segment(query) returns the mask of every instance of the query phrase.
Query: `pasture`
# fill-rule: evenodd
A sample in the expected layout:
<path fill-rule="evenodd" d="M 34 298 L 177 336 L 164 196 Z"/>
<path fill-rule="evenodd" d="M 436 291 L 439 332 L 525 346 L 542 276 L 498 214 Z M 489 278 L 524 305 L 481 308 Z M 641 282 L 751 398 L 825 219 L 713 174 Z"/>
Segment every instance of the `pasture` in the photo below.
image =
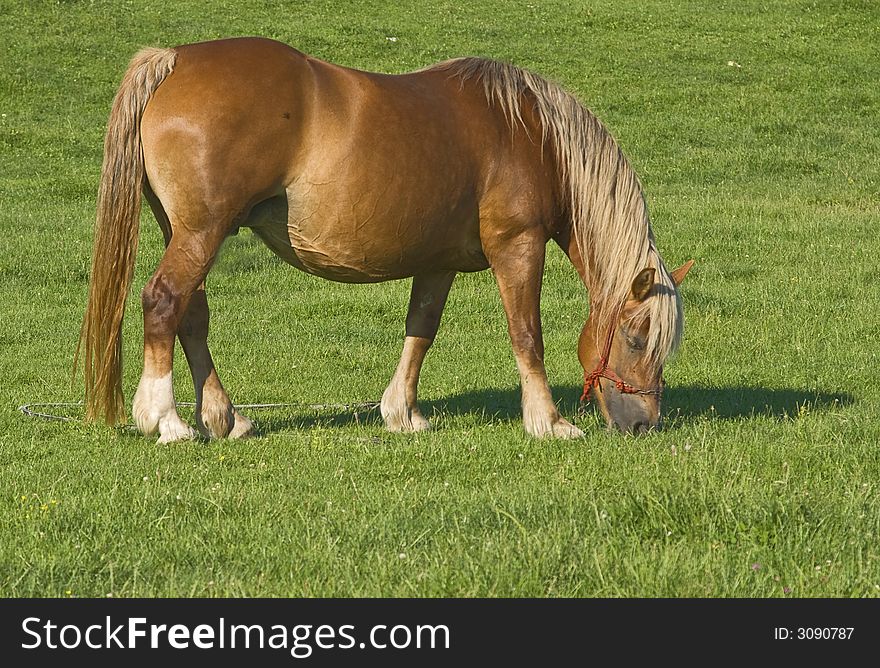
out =
<path fill-rule="evenodd" d="M 248 0 L 226 6 L 207 2 L 6 2 L 0 12 L 0 596 L 577 596 L 840 597 L 880 595 L 880 300 L 876 257 L 880 247 L 880 90 L 880 6 L 869 0 L 693 3 L 614 1 L 292 3 Z M 643 181 L 661 254 L 670 268 L 697 259 L 684 286 L 685 344 L 666 369 L 665 430 L 639 439 L 608 432 L 592 408 L 577 416 L 582 377 L 575 346 L 589 303 L 574 271 L 557 247 L 549 245 L 542 304 L 548 374 L 562 412 L 587 433 L 582 441 L 533 440 L 522 431 L 517 373 L 497 288 L 490 272 L 459 275 L 423 371 L 419 399 L 435 430 L 415 435 L 388 434 L 376 411 L 311 410 L 304 405 L 378 401 L 400 357 L 409 281 L 354 287 L 312 278 L 281 263 L 247 230 L 228 240 L 208 280 L 212 312 L 211 350 L 234 403 L 297 403 L 249 412 L 260 438 L 162 445 L 127 430 L 25 418 L 16 408 L 23 403 L 80 401 L 82 384 L 70 374 L 86 295 L 103 135 L 111 98 L 135 50 L 251 33 L 279 39 L 314 56 L 362 69 L 399 73 L 458 55 L 490 56 L 534 70 L 573 91 L 612 130 Z M 141 368 L 141 289 L 162 254 L 162 234 L 145 206 L 135 281 L 124 327 L 124 388 L 130 403 Z M 193 387 L 179 348 L 174 380 L 178 400 L 192 401 Z"/>

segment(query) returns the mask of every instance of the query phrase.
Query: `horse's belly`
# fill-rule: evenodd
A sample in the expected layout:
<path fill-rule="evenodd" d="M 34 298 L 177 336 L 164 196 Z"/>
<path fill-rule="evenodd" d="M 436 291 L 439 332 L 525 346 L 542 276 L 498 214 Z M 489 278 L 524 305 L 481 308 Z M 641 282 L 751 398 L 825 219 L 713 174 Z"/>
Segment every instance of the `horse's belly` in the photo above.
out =
<path fill-rule="evenodd" d="M 463 219 L 460 211 L 450 210 L 450 220 L 439 220 L 432 218 L 390 218 L 366 215 L 359 217 L 337 209 L 311 209 L 308 198 L 286 198 L 282 196 L 265 202 L 255 207 L 246 223 L 282 260 L 303 271 L 326 279 L 350 283 L 368 283 L 397 279 L 436 270 L 479 271 L 489 266 L 480 244 L 476 211 Z"/>

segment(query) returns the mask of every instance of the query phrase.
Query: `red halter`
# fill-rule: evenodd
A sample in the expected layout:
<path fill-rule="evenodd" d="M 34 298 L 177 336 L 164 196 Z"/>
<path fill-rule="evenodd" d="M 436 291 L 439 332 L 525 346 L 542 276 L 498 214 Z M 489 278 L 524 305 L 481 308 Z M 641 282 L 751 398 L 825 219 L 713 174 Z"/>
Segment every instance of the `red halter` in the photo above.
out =
<path fill-rule="evenodd" d="M 600 377 L 612 381 L 619 392 L 625 394 L 655 395 L 662 396 L 663 382 L 662 377 L 657 389 L 641 389 L 627 383 L 612 370 L 608 368 L 612 343 L 616 328 L 616 324 L 612 324 L 607 335 L 602 355 L 596 368 L 590 373 L 585 372 L 584 381 L 584 390 L 580 400 L 582 402 L 588 399 L 590 391 L 595 387 L 600 389 Z"/>

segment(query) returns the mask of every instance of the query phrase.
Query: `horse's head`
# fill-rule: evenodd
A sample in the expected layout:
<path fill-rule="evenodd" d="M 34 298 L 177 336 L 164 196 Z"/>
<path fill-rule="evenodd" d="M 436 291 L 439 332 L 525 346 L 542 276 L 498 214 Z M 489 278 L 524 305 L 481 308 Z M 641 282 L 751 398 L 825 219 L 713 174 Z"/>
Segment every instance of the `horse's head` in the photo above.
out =
<path fill-rule="evenodd" d="M 662 374 L 665 355 L 660 359 L 651 349 L 651 309 L 648 300 L 661 298 L 662 290 L 671 293 L 677 292 L 655 282 L 657 271 L 653 268 L 645 268 L 632 281 L 629 298 L 621 309 L 609 319 L 606 314 L 592 312 L 581 332 L 578 349 L 579 359 L 585 371 L 584 399 L 591 394 L 598 404 L 609 425 L 628 433 L 639 434 L 661 429 L 660 404 L 663 383 Z M 692 259 L 670 274 L 676 288 L 681 283 L 694 263 Z M 678 299 L 676 294 L 668 295 Z"/>

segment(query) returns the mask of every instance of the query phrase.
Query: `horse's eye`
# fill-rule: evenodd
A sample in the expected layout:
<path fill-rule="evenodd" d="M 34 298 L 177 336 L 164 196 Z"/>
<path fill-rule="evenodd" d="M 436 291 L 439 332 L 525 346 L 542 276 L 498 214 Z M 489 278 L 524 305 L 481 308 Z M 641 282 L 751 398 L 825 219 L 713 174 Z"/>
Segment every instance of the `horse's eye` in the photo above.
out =
<path fill-rule="evenodd" d="M 646 347 L 646 340 L 642 336 L 636 335 L 624 330 L 623 333 L 625 340 L 627 344 L 631 349 L 638 350 L 644 350 Z"/>

